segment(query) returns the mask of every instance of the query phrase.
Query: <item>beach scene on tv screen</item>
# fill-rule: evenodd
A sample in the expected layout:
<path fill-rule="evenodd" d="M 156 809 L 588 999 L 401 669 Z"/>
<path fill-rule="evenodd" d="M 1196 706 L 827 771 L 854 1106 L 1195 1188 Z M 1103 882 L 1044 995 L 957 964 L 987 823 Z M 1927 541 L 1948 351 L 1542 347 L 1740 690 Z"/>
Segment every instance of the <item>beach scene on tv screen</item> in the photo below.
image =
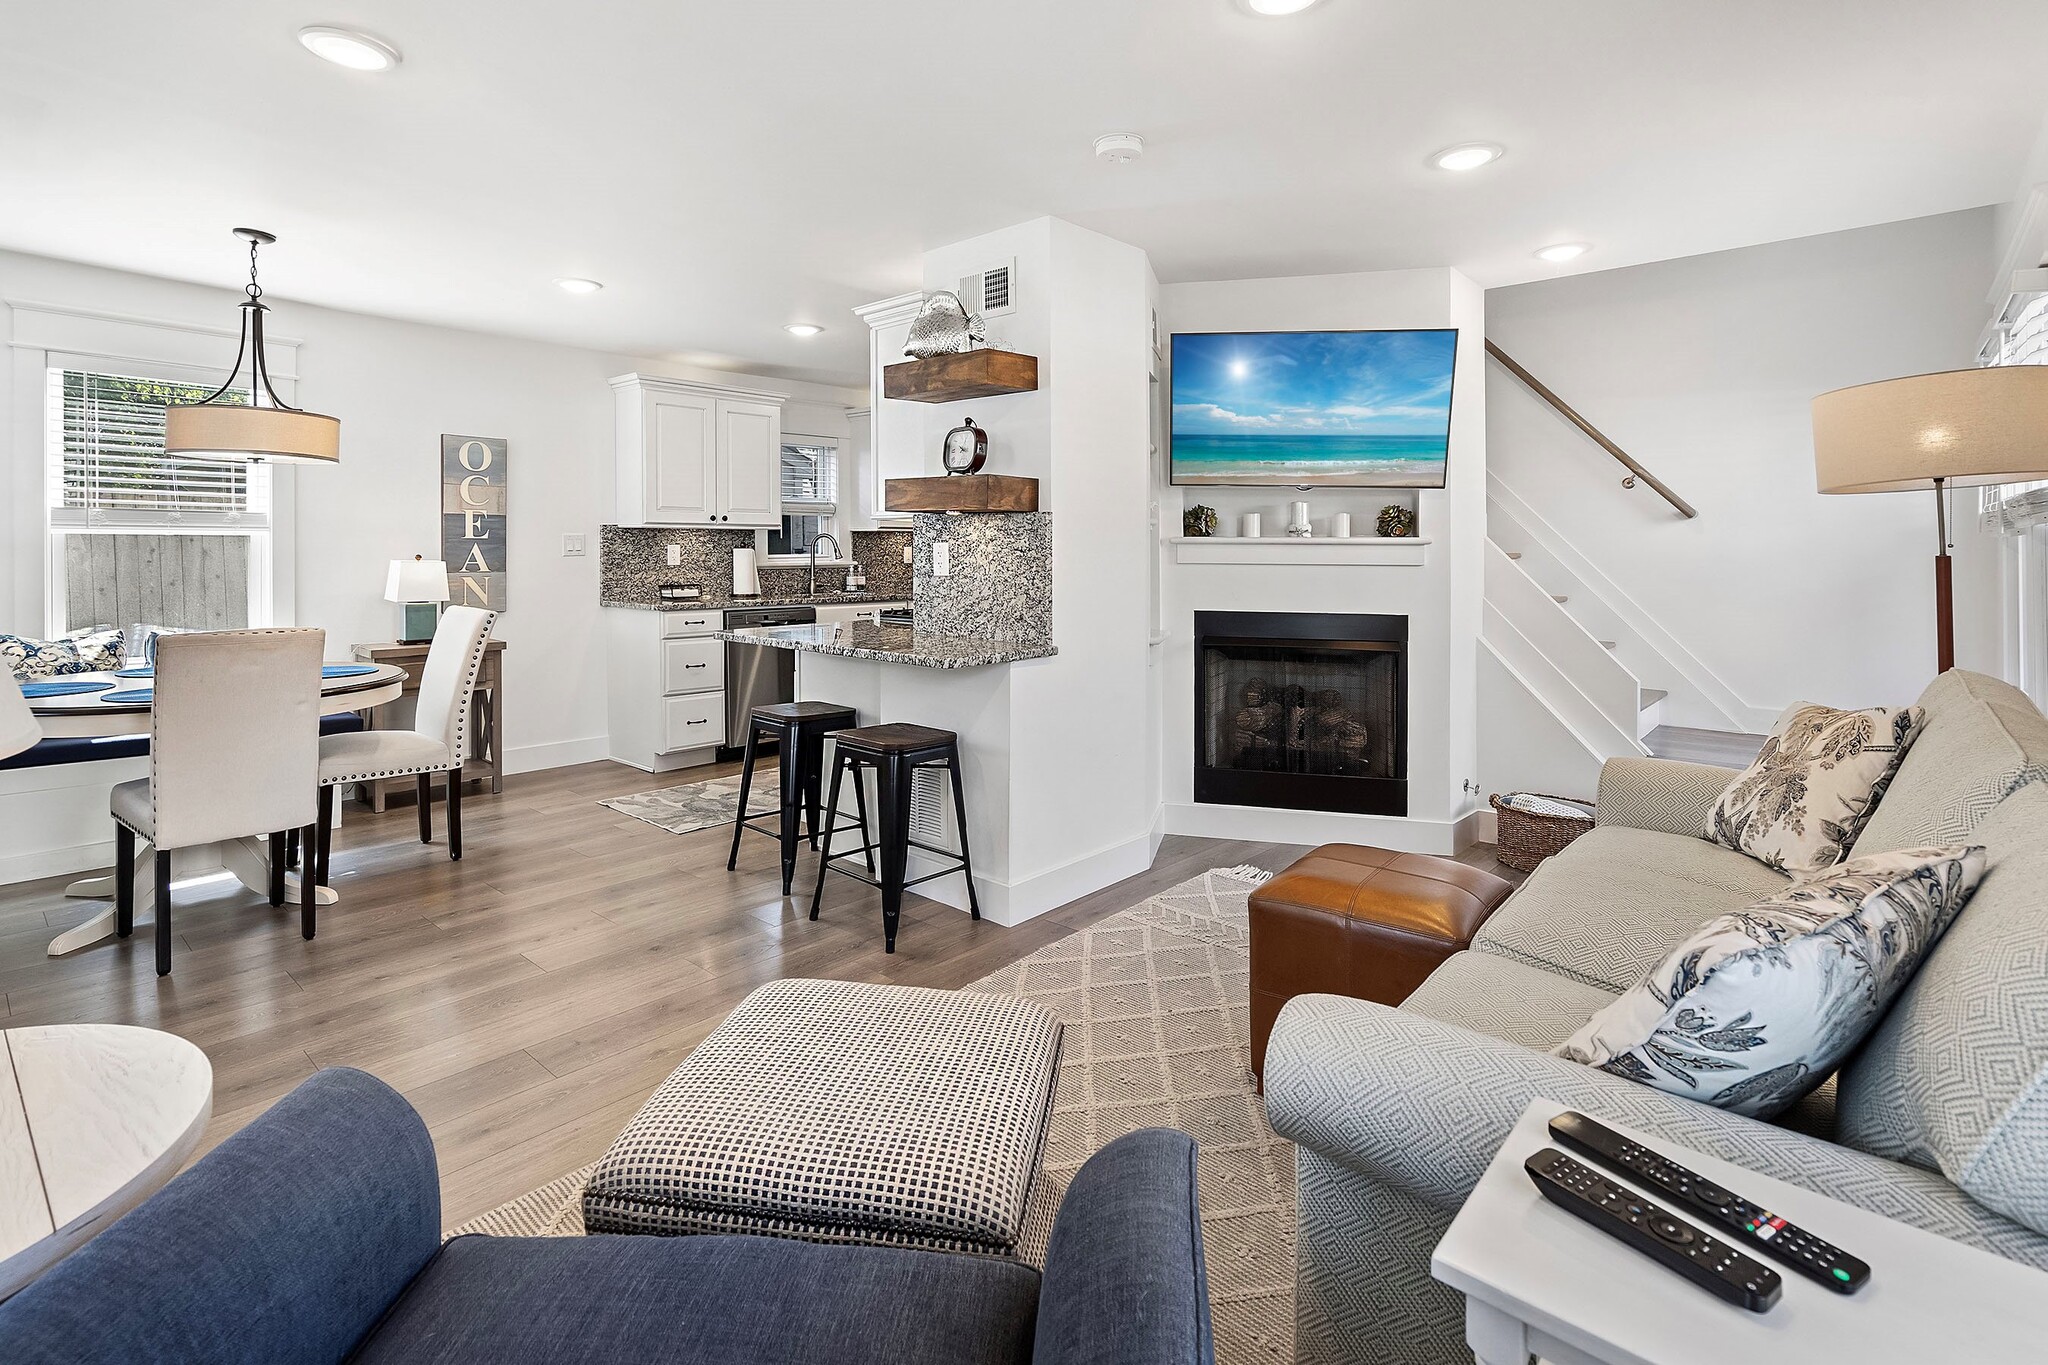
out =
<path fill-rule="evenodd" d="M 1446 329 L 1311 333 L 1176 334 L 1172 339 L 1171 463 L 1176 484 L 1288 484 L 1370 487 L 1442 487 L 1445 480 L 1456 331 Z"/>

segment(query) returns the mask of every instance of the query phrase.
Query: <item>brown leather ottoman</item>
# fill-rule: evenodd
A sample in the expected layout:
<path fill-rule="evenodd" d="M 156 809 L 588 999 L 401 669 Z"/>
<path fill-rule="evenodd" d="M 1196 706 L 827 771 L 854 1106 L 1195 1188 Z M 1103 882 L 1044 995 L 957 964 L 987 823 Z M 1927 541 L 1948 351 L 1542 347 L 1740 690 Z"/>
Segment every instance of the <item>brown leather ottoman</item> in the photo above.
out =
<path fill-rule="evenodd" d="M 1263 1080 L 1263 1062 L 1272 1025 L 1282 1006 L 1294 996 L 1314 993 L 1333 994 L 1397 1005 L 1446 958 L 1468 947 L 1474 934 L 1515 887 L 1485 870 L 1444 858 L 1347 844 L 1329 844 L 1313 850 L 1255 890 L 1249 901 L 1251 1040 L 1254 1072 Z"/>

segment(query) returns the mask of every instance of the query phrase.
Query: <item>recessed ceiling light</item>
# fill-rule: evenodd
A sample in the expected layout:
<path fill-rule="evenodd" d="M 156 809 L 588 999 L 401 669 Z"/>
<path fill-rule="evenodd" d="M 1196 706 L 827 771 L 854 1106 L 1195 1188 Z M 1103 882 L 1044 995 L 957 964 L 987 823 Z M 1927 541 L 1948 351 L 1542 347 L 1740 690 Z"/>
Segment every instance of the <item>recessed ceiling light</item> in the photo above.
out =
<path fill-rule="evenodd" d="M 793 336 L 801 338 L 808 338 L 820 334 L 824 329 L 819 325 L 803 323 L 786 324 L 784 330 Z"/>
<path fill-rule="evenodd" d="M 353 70 L 375 72 L 392 69 L 401 62 L 401 54 L 393 45 L 364 32 L 332 26 L 317 25 L 302 28 L 298 35 L 300 43 L 315 55 L 327 61 Z"/>
<path fill-rule="evenodd" d="M 1550 245 L 1539 249 L 1534 253 L 1539 259 L 1552 263 L 1563 263 L 1576 259 L 1590 250 L 1590 244 L 1583 242 L 1567 242 Z"/>
<path fill-rule="evenodd" d="M 1241 0 L 1245 8 L 1254 14 L 1263 17 L 1283 17 L 1299 13 L 1317 4 L 1320 0 Z"/>
<path fill-rule="evenodd" d="M 604 286 L 599 282 L 584 278 L 566 277 L 555 279 L 557 286 L 567 293 L 578 295 L 587 295 L 600 291 Z"/>
<path fill-rule="evenodd" d="M 1505 149 L 1495 143 L 1475 142 L 1452 146 L 1435 153 L 1430 159 L 1432 165 L 1446 171 L 1461 172 L 1480 168 L 1500 158 Z"/>

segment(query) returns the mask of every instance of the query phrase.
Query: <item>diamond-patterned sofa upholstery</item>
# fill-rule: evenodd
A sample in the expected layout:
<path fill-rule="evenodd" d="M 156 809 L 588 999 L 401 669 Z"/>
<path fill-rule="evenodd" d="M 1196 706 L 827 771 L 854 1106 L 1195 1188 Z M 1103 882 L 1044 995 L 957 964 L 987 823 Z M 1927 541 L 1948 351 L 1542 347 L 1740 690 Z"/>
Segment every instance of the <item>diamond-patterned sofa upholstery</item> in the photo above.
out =
<path fill-rule="evenodd" d="M 1275 1129 L 1299 1145 L 1298 1359 L 1306 1364 L 1467 1365 L 1462 1298 L 1428 1278 L 1429 1253 L 1528 1101 L 1540 1096 L 1647 1130 L 1761 1172 L 2046 1270 L 2048 1263 L 2048 721 L 2014 688 L 1976 674 L 1947 673 L 1925 692 L 1929 720 L 1856 847 L 1862 852 L 1914 845 L 1937 835 L 1986 843 L 1994 870 L 1870 1040 L 1836 1077 L 1837 1141 L 1810 1134 L 1829 1130 L 1825 1091 L 1774 1125 L 1708 1107 L 1549 1055 L 1548 1050 L 1705 918 L 1773 893 L 1784 877 L 1704 839 L 1704 811 L 1732 771 L 1646 759 L 1613 760 L 1602 774 L 1598 825 L 1544 865 L 1494 915 L 1468 952 L 1450 958 L 1398 1008 L 1329 995 L 1297 997 L 1279 1015 L 1267 1054 L 1266 1102 Z"/>

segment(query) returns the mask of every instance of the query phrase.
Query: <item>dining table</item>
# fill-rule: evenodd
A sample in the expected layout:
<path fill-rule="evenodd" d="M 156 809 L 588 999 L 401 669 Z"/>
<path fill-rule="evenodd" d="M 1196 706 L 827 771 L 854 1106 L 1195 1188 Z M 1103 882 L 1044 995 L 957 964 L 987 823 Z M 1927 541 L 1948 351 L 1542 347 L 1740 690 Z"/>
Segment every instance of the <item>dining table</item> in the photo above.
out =
<path fill-rule="evenodd" d="M 23 684 L 24 695 L 46 738 L 107 738 L 151 732 L 152 675 L 145 665 L 115 671 L 69 674 Z M 389 664 L 330 663 L 323 668 L 320 703 L 323 716 L 372 710 L 402 697 L 407 671 Z M 268 839 L 253 835 L 215 845 L 177 850 L 177 876 L 183 880 L 229 873 L 251 890 L 268 897 L 270 870 Z M 85 877 L 66 886 L 65 894 L 72 898 L 109 900 L 105 910 L 53 938 L 47 955 L 60 957 L 115 935 L 114 876 Z M 154 852 L 145 845 L 135 855 L 135 904 L 138 930 L 154 903 L 154 880 L 148 866 Z M 287 903 L 299 898 L 298 871 L 286 871 Z M 331 887 L 315 887 L 317 905 L 332 905 L 340 898 Z"/>

